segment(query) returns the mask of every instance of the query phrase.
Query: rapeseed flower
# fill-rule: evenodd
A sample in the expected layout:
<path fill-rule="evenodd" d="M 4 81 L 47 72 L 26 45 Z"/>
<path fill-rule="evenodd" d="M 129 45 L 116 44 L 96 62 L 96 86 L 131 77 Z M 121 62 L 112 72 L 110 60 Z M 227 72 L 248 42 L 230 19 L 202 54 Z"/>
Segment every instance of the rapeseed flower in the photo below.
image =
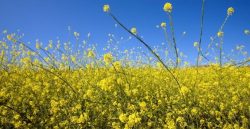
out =
<path fill-rule="evenodd" d="M 185 86 L 183 86 L 182 88 L 181 86 L 180 92 L 185 95 L 189 93 L 190 90 Z"/>
<path fill-rule="evenodd" d="M 95 56 L 95 54 L 93 50 L 89 50 L 87 56 L 87 57 L 94 58 Z"/>
<path fill-rule="evenodd" d="M 115 129 L 121 129 L 120 124 L 116 122 L 112 122 L 112 128 Z"/>
<path fill-rule="evenodd" d="M 162 28 L 166 28 L 166 23 L 164 22 L 162 22 L 161 25 Z"/>
<path fill-rule="evenodd" d="M 122 66 L 120 61 L 115 61 L 113 64 L 114 68 L 117 70 L 119 70 Z"/>
<path fill-rule="evenodd" d="M 194 42 L 193 46 L 196 47 L 198 46 L 198 42 Z"/>
<path fill-rule="evenodd" d="M 9 35 L 8 33 L 7 38 L 10 42 L 13 38 L 14 37 L 10 34 Z"/>
<path fill-rule="evenodd" d="M 147 105 L 146 102 L 142 101 L 144 102 L 140 102 L 139 105 L 142 110 L 145 110 Z"/>
<path fill-rule="evenodd" d="M 168 129 L 176 129 L 177 128 L 175 124 L 175 122 L 172 118 L 171 120 L 167 120 L 166 123 L 166 125 L 164 127 Z"/>
<path fill-rule="evenodd" d="M 227 15 L 232 15 L 234 12 L 234 8 L 233 7 L 229 7 L 227 10 Z"/>
<path fill-rule="evenodd" d="M 108 64 L 112 62 L 113 58 L 112 54 L 110 53 L 106 53 L 105 55 L 104 53 L 103 59 L 106 64 Z"/>
<path fill-rule="evenodd" d="M 76 32 L 74 32 L 74 36 L 78 39 L 78 38 L 80 35 L 80 33 Z"/>
<path fill-rule="evenodd" d="M 119 115 L 119 120 L 124 123 L 126 123 L 127 119 L 127 118 L 126 114 L 123 114 L 123 113 Z"/>
<path fill-rule="evenodd" d="M 167 12 L 171 13 L 172 11 L 172 4 L 168 2 L 164 4 L 163 10 L 166 12 Z"/>
<path fill-rule="evenodd" d="M 133 28 L 130 29 L 132 30 L 130 30 L 132 34 L 136 35 L 137 34 L 137 30 L 134 26 Z"/>
<path fill-rule="evenodd" d="M 83 113 L 83 115 L 82 113 L 78 119 L 77 118 L 77 123 L 85 123 L 86 122 L 88 118 L 88 114 L 87 113 Z"/>
<path fill-rule="evenodd" d="M 198 109 L 196 108 L 194 108 L 191 110 L 191 114 L 195 116 L 198 114 Z"/>
<path fill-rule="evenodd" d="M 244 32 L 245 35 L 250 35 L 250 31 L 247 29 L 245 29 Z"/>
<path fill-rule="evenodd" d="M 103 11 L 105 12 L 109 12 L 110 10 L 110 6 L 106 4 L 106 5 L 103 6 Z"/>
<path fill-rule="evenodd" d="M 41 47 L 40 43 L 38 42 L 36 42 L 36 49 L 40 49 Z"/>
<path fill-rule="evenodd" d="M 132 113 L 134 114 L 129 115 L 127 125 L 128 123 L 128 126 L 132 128 L 132 127 L 141 122 L 141 118 L 139 117 L 137 113 Z"/>
<path fill-rule="evenodd" d="M 220 31 L 217 33 L 218 38 L 219 37 L 223 37 L 224 36 L 224 32 Z"/>

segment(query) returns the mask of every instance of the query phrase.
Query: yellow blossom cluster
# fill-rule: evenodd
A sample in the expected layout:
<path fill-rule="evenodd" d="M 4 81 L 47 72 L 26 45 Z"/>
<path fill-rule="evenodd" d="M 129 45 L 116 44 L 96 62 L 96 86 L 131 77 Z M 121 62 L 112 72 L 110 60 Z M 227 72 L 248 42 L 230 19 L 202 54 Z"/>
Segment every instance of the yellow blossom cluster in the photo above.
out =
<path fill-rule="evenodd" d="M 250 85 L 250 69 L 247 67 L 226 67 L 222 69 L 218 65 L 213 65 L 199 68 L 200 76 L 196 76 L 196 69 L 192 68 L 187 68 L 176 70 L 174 74 L 178 74 L 178 79 L 184 84 L 179 89 L 170 76 L 164 69 L 159 69 L 152 67 L 142 67 L 138 68 L 132 67 L 125 67 L 121 65 L 121 61 L 110 62 L 110 57 L 106 60 L 114 65 L 111 67 L 94 67 L 82 69 L 55 69 L 46 67 L 41 61 L 35 61 L 28 57 L 33 55 L 27 55 L 19 65 L 15 64 L 8 64 L 9 70 L 1 69 L 0 108 L 1 119 L 0 123 L 2 127 L 25 128 L 43 127 L 64 128 L 89 128 L 93 127 L 98 128 L 124 128 L 128 129 L 135 128 L 188 128 L 194 125 L 198 128 L 228 128 L 235 127 L 244 129 L 249 127 L 249 115 L 250 111 L 249 107 Z M 34 64 L 40 64 L 38 68 Z M 73 62 L 77 63 L 78 59 Z"/>

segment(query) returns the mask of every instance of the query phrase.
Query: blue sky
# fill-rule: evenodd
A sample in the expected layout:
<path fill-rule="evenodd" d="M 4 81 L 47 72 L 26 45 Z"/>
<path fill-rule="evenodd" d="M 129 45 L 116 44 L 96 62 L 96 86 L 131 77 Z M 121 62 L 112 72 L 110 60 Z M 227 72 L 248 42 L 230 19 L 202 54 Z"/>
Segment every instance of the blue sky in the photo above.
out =
<path fill-rule="evenodd" d="M 0 0 L 0 30 L 6 29 L 10 32 L 14 32 L 19 29 L 25 36 L 23 40 L 34 42 L 37 38 L 45 43 L 49 40 L 55 40 L 57 36 L 61 39 L 68 39 L 68 33 L 67 29 L 70 25 L 72 30 L 81 33 L 81 39 L 86 39 L 87 34 L 91 32 L 91 38 L 90 43 L 97 43 L 99 48 L 102 48 L 108 39 L 108 34 L 112 33 L 119 37 L 121 36 L 128 37 L 128 34 L 121 28 L 114 26 L 115 22 L 106 14 L 102 10 L 102 6 L 105 4 L 109 4 L 113 13 L 123 23 L 129 28 L 135 26 L 138 31 L 151 46 L 160 45 L 164 40 L 164 36 L 161 30 L 155 27 L 163 21 L 169 22 L 166 14 L 162 9 L 165 2 L 171 2 L 173 6 L 173 12 L 174 26 L 176 31 L 177 45 L 181 51 L 188 55 L 188 60 L 193 61 L 196 55 L 196 51 L 193 46 L 193 42 L 199 40 L 199 33 L 201 9 L 201 0 Z M 249 51 L 250 36 L 244 35 L 244 29 L 250 29 L 250 16 L 249 14 L 250 0 L 206 0 L 205 9 L 204 33 L 203 42 L 204 46 L 209 43 L 209 37 L 216 34 L 226 15 L 227 8 L 231 6 L 235 8 L 235 13 L 229 19 L 225 26 L 224 33 L 225 33 L 224 40 L 224 50 L 228 52 L 239 43 L 245 46 L 246 51 Z M 120 49 L 141 46 L 141 44 L 134 40 L 119 45 Z M 183 31 L 187 33 L 184 37 L 180 39 Z"/>

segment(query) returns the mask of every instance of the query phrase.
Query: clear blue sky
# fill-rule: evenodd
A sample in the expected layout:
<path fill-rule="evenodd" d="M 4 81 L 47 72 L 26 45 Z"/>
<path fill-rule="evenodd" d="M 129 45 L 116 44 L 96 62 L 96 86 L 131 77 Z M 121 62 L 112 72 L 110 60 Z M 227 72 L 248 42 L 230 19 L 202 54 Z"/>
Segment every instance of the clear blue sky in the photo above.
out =
<path fill-rule="evenodd" d="M 108 38 L 108 33 L 113 33 L 118 36 L 128 37 L 128 35 L 123 29 L 114 27 L 115 22 L 106 14 L 102 10 L 102 6 L 105 4 L 109 4 L 113 13 L 129 28 L 134 26 L 137 27 L 138 31 L 151 46 L 160 45 L 164 40 L 163 32 L 155 27 L 163 21 L 167 21 L 167 16 L 162 9 L 165 2 L 172 2 L 173 8 L 174 28 L 175 26 L 178 47 L 188 56 L 191 62 L 196 55 L 196 51 L 193 47 L 193 42 L 198 41 L 199 35 L 201 8 L 201 0 L 0 0 L 0 30 L 6 29 L 10 32 L 14 32 L 18 29 L 25 34 L 24 41 L 29 41 L 34 42 L 37 38 L 46 43 L 49 40 L 55 40 L 57 36 L 64 40 L 68 35 L 67 27 L 71 25 L 72 31 L 78 31 L 81 35 L 81 39 L 86 39 L 87 32 L 91 33 L 91 43 L 97 43 L 100 49 L 105 44 Z M 205 9 L 205 15 L 203 44 L 208 44 L 210 35 L 212 36 L 216 34 L 226 15 L 227 8 L 231 6 L 235 8 L 235 12 L 232 17 L 230 17 L 224 29 L 225 37 L 224 50 L 228 52 L 239 43 L 245 45 L 245 49 L 249 52 L 250 48 L 250 37 L 243 34 L 244 29 L 250 29 L 250 0 L 206 0 Z M 132 40 L 121 45 L 121 49 L 133 46 L 141 46 L 138 41 Z M 186 31 L 187 35 L 180 40 L 183 31 Z"/>

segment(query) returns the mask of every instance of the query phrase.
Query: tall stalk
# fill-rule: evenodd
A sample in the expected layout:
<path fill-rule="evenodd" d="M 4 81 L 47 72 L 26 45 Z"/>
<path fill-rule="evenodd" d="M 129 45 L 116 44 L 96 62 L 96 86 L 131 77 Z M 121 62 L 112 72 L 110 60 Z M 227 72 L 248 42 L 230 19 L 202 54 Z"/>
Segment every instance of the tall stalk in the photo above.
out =
<path fill-rule="evenodd" d="M 177 43 L 176 42 L 174 30 L 173 21 L 171 13 L 168 12 L 167 14 L 168 14 L 170 22 L 171 31 L 173 43 L 174 47 L 176 60 L 175 65 L 176 69 L 178 67 L 179 63 L 179 57 L 177 47 Z"/>
<path fill-rule="evenodd" d="M 201 49 L 201 44 L 202 40 L 203 30 L 204 16 L 204 10 L 205 0 L 202 0 L 202 10 L 201 8 L 202 12 L 201 19 L 200 31 L 200 35 L 198 45 L 198 54 L 197 52 L 198 56 L 197 54 L 196 66 L 198 67 L 199 65 L 199 59 L 202 54 Z"/>
<path fill-rule="evenodd" d="M 222 66 L 222 48 L 223 40 L 224 39 L 220 38 L 219 49 L 219 62 L 221 68 Z"/>
<path fill-rule="evenodd" d="M 223 23 L 220 28 L 218 33 L 220 33 L 221 31 L 222 35 L 222 36 L 216 35 L 220 38 L 219 47 L 218 45 L 219 49 L 219 64 L 221 68 L 222 66 L 222 51 L 223 39 L 223 29 L 230 15 L 227 15 Z"/>

